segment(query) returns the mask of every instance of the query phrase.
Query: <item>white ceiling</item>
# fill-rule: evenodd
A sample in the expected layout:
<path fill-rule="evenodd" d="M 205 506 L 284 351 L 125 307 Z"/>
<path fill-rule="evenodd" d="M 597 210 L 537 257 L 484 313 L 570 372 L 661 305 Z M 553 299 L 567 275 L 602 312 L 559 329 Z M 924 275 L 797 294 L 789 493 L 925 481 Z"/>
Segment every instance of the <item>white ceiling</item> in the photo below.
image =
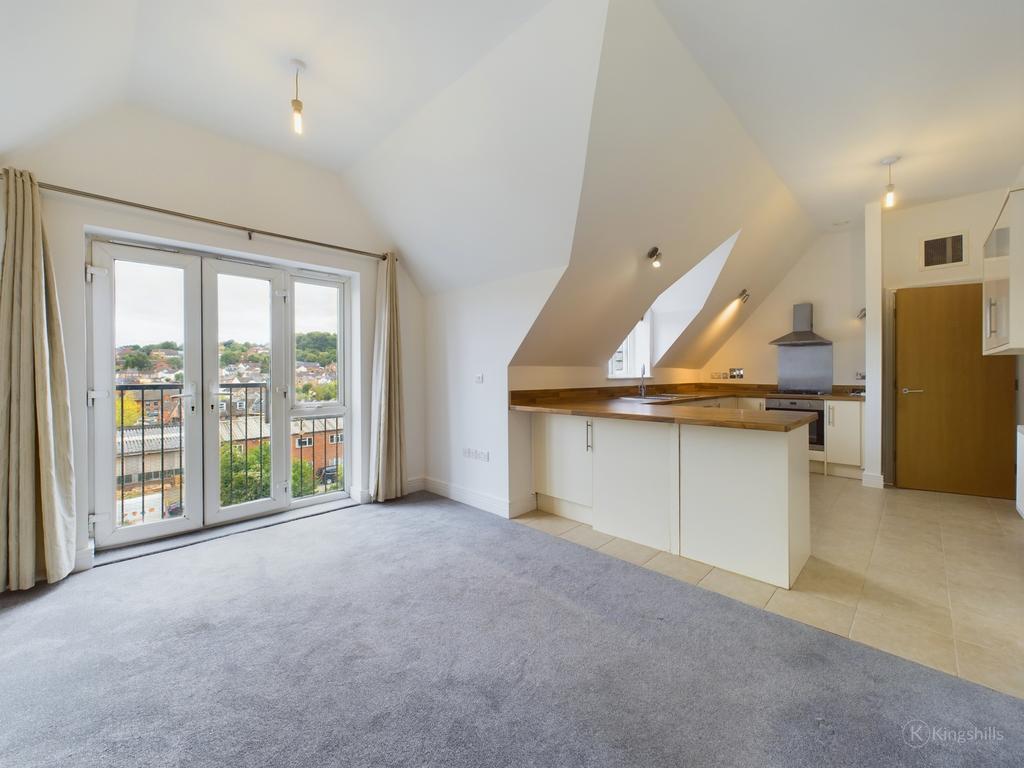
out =
<path fill-rule="evenodd" d="M 0 79 L 0 100 L 11 107 L 0 122 L 0 153 L 113 102 L 128 101 L 147 106 L 214 131 L 300 157 L 326 168 L 341 170 L 393 130 L 539 10 L 549 0 L 430 0 L 290 0 L 286 3 L 251 0 L 93 0 L 89 2 L 0 0 L 5 42 L 0 51 L 4 72 L 21 74 Z M 292 134 L 290 102 L 294 86 L 291 59 L 302 58 L 308 66 L 299 83 L 307 120 L 302 138 Z"/>
<path fill-rule="evenodd" d="M 877 160 L 892 153 L 904 156 L 893 172 L 901 204 L 917 203 L 1009 185 L 1024 161 L 1024 2 L 1017 0 L 859 0 L 824 2 L 818 0 L 657 0 L 677 34 L 819 227 L 862 216 L 864 203 L 880 196 L 886 175 Z"/>

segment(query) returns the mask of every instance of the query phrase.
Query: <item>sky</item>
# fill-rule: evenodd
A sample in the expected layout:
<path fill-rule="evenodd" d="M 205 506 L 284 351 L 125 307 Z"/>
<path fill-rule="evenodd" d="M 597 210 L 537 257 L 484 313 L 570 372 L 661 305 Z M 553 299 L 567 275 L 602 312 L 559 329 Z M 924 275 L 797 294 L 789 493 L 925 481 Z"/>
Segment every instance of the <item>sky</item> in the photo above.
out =
<path fill-rule="evenodd" d="M 169 340 L 181 344 L 184 339 L 184 272 L 179 268 L 117 260 L 114 267 L 115 293 L 115 346 L 153 344 Z M 217 279 L 218 301 L 218 340 L 223 341 L 230 339 L 266 345 L 270 338 L 270 287 L 267 281 L 255 278 L 221 274 Z M 337 327 L 337 288 L 301 282 L 294 285 L 295 330 L 298 334 L 313 331 L 334 331 Z M 192 311 L 199 313 L 198 305 Z"/>

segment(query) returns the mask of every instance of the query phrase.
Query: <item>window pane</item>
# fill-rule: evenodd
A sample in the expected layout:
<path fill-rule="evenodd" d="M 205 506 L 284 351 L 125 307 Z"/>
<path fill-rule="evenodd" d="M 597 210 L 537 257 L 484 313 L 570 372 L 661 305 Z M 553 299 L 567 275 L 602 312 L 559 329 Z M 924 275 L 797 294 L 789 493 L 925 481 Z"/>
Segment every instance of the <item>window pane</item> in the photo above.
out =
<path fill-rule="evenodd" d="M 338 365 L 338 346 L 340 325 L 339 310 L 340 289 L 335 286 L 295 282 L 294 317 L 295 334 L 294 343 L 295 354 L 294 381 L 296 400 L 300 402 L 330 402 L 339 400 L 338 389 L 339 376 Z"/>
<path fill-rule="evenodd" d="M 217 336 L 219 356 L 219 388 L 218 411 L 220 504 L 226 507 L 269 497 L 271 493 L 271 426 L 264 411 L 271 366 L 271 314 L 272 292 L 270 283 L 266 279 L 223 274 L 218 277 L 218 299 Z"/>
<path fill-rule="evenodd" d="M 345 490 L 344 465 L 344 418 L 339 416 L 322 418 L 292 418 L 291 423 L 292 464 L 291 469 L 292 494 L 295 499 Z"/>
<path fill-rule="evenodd" d="M 184 432 L 181 408 L 184 350 L 184 274 L 179 268 L 116 260 L 114 264 L 115 386 L 114 414 L 115 426 L 115 521 L 118 526 L 140 525 L 183 515 L 183 477 L 181 454 Z"/>

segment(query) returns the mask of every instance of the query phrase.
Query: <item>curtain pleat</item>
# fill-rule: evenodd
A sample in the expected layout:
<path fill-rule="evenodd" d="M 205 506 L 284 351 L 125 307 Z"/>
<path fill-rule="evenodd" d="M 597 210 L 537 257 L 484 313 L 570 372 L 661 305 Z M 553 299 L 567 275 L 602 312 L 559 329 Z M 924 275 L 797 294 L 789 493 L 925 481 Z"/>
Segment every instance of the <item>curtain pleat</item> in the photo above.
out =
<path fill-rule="evenodd" d="M 370 468 L 369 489 L 374 501 L 386 501 L 403 495 L 405 478 L 404 456 L 405 450 L 404 441 L 400 339 L 397 276 L 397 260 L 394 254 L 388 254 L 378 267 L 378 277 L 374 353 L 372 375 Z"/>
<path fill-rule="evenodd" d="M 43 578 L 52 583 L 65 577 L 75 565 L 75 484 L 71 453 L 72 440 L 69 388 L 53 266 L 42 222 L 39 190 L 32 173 L 6 168 L 5 173 L 5 215 L 3 259 L 0 274 L 0 484 L 0 589 L 27 589 Z"/>

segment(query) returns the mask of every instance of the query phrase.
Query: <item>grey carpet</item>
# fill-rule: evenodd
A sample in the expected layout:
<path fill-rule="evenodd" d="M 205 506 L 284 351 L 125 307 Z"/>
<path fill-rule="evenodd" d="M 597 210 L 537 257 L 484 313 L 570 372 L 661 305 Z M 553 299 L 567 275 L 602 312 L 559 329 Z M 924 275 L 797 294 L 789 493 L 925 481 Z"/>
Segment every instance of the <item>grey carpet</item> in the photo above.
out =
<path fill-rule="evenodd" d="M 54 586 L 0 598 L 0 765 L 13 767 L 223 766 L 545 766 L 1020 766 L 1023 753 L 1024 702 L 747 606 L 461 505 L 422 494 L 401 503 L 353 508 L 99 568 Z M 902 727 L 910 720 L 965 733 L 961 743 L 933 739 L 918 750 L 905 744 Z"/>

